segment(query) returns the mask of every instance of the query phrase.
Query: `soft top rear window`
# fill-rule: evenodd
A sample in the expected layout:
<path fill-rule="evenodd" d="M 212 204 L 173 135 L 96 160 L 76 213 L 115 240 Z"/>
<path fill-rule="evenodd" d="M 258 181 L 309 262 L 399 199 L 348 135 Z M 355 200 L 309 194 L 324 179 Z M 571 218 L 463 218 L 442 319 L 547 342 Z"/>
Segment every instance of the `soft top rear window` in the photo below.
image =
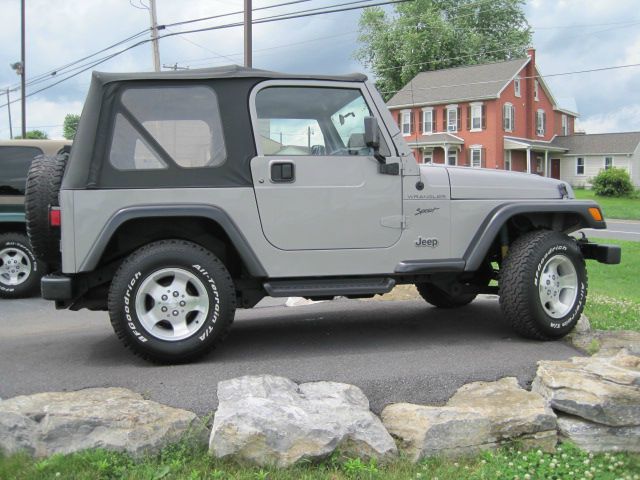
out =
<path fill-rule="evenodd" d="M 118 170 L 143 170 L 166 169 L 173 164 L 183 168 L 198 168 L 215 167 L 223 164 L 227 157 L 217 96 L 210 87 L 199 85 L 192 86 L 144 87 L 130 87 L 123 91 L 120 96 L 109 154 L 110 163 Z"/>

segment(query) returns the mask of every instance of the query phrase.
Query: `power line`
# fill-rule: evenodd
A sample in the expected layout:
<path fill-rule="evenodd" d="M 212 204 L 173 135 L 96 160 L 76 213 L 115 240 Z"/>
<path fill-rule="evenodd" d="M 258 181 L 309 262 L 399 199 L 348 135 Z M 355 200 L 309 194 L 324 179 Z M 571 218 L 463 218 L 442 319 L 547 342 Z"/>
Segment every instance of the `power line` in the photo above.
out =
<path fill-rule="evenodd" d="M 254 23 L 267 23 L 275 21 L 301 18 L 323 14 L 332 13 L 336 13 L 375 6 L 379 6 L 406 2 L 411 0 L 389 0 L 365 5 L 351 6 L 340 8 L 330 8 L 345 5 L 349 5 L 371 0 L 361 0 L 357 2 L 351 2 L 325 7 L 323 11 L 314 11 L 318 9 L 312 9 L 304 13 L 296 13 L 275 15 L 254 20 Z M 94 62 L 82 69 L 40 89 L 25 95 L 26 98 L 51 88 L 115 57 L 141 45 L 145 44 L 151 41 L 150 39 L 145 39 L 137 42 Z M 228 24 L 212 26 L 199 29 L 167 33 L 158 38 L 163 38 L 192 33 L 230 28 L 242 26 L 244 22 L 237 22 Z M 14 100 L 9 103 L 14 103 L 18 100 Z M 3 104 L 0 108 L 8 105 Z"/>

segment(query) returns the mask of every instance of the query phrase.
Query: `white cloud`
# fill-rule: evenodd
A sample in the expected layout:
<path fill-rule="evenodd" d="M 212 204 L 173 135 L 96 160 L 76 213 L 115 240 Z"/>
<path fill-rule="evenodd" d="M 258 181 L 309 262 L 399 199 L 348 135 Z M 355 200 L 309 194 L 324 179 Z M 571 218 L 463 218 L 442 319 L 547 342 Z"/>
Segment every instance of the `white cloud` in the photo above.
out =
<path fill-rule="evenodd" d="M 580 119 L 575 127 L 588 133 L 626 132 L 627 131 L 640 130 L 640 104 L 636 104 L 623 107 L 618 110 L 614 110 L 599 114 L 593 115 Z"/>

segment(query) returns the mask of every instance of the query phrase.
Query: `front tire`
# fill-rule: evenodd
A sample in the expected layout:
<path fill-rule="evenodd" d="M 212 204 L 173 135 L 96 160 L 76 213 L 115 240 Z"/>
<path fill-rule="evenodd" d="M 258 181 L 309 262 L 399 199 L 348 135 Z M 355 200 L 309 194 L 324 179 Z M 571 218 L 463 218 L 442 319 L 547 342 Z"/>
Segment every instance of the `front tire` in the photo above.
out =
<path fill-rule="evenodd" d="M 584 259 L 575 240 L 564 234 L 552 231 L 541 230 L 528 233 L 517 239 L 510 247 L 501 269 L 499 291 L 501 308 L 506 319 L 517 333 L 527 338 L 542 340 L 555 340 L 563 337 L 573 329 L 585 306 L 588 283 Z"/>
<path fill-rule="evenodd" d="M 450 309 L 464 306 L 470 303 L 475 299 L 477 295 L 472 293 L 466 293 L 455 295 L 450 294 L 433 284 L 424 282 L 425 283 L 417 283 L 416 288 L 425 301 L 436 307 Z"/>
<path fill-rule="evenodd" d="M 33 296 L 39 292 L 40 286 L 40 280 L 44 273 L 42 263 L 38 261 L 33 253 L 26 235 L 19 233 L 7 233 L 0 235 L 0 298 L 21 298 Z"/>
<path fill-rule="evenodd" d="M 159 363 L 182 363 L 194 360 L 209 352 L 226 337 L 234 317 L 236 305 L 235 289 L 231 278 L 223 263 L 213 254 L 199 245 L 184 240 L 163 240 L 144 246 L 129 256 L 115 274 L 109 293 L 108 308 L 113 329 L 122 342 L 136 354 L 151 361 Z"/>

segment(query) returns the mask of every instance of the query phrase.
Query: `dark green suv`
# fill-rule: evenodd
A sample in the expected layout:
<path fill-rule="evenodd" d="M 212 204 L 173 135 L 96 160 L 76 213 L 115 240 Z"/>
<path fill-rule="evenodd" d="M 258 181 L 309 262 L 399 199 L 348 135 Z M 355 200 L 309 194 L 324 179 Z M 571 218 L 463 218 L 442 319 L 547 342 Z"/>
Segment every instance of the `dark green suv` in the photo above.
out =
<path fill-rule="evenodd" d="M 0 298 L 18 298 L 32 295 L 39 291 L 40 280 L 47 266 L 38 261 L 33 253 L 26 234 L 24 197 L 27 172 L 34 157 L 42 155 L 53 156 L 69 149 L 71 142 L 50 140 L 9 140 L 0 142 Z"/>

